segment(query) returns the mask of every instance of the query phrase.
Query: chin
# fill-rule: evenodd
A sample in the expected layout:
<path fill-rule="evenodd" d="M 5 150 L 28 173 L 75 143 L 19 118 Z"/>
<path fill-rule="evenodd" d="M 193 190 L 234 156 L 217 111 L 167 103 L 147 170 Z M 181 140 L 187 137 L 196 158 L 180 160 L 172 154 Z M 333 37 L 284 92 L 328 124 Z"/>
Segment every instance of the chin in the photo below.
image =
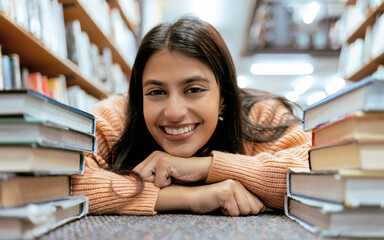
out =
<path fill-rule="evenodd" d="M 196 152 L 189 151 L 185 151 L 188 149 L 185 149 L 181 150 L 172 150 L 170 151 L 166 150 L 164 151 L 171 155 L 177 157 L 188 158 L 193 156 Z"/>

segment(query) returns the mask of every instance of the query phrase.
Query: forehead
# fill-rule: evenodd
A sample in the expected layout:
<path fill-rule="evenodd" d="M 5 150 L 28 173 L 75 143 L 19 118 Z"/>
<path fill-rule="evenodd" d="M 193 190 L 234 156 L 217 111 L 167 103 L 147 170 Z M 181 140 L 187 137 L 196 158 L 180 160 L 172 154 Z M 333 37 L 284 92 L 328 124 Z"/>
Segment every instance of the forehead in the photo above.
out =
<path fill-rule="evenodd" d="M 198 76 L 203 77 L 216 82 L 216 79 L 212 70 L 203 62 L 195 58 L 189 57 L 179 53 L 162 50 L 153 54 L 148 60 L 145 66 L 143 74 L 143 81 L 150 79 L 163 80 L 180 80 L 194 76 Z"/>

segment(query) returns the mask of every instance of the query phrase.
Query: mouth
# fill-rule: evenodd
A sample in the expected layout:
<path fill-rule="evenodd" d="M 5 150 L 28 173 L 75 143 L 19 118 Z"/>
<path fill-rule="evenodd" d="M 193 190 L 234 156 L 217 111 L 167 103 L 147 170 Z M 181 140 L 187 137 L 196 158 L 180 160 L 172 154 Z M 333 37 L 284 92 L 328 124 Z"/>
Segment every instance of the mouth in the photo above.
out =
<path fill-rule="evenodd" d="M 161 127 L 166 134 L 168 135 L 177 136 L 187 134 L 194 131 L 193 130 L 199 125 L 197 124 L 192 124 L 182 127 L 175 128 L 173 127 L 164 127 L 166 126 Z"/>

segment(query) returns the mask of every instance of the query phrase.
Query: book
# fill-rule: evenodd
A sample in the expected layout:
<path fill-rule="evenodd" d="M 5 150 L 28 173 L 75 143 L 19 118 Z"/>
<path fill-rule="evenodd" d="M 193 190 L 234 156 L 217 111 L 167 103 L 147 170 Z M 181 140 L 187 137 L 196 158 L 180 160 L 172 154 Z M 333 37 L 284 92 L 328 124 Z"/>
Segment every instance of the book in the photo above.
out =
<path fill-rule="evenodd" d="M 82 152 L 73 151 L 39 146 L 33 144 L 31 145 L 0 145 L 0 172 L 13 172 L 24 173 L 47 174 L 53 175 L 56 174 L 63 174 L 67 175 L 74 174 L 82 174 L 84 170 L 84 157 Z"/>
<path fill-rule="evenodd" d="M 19 55 L 17 54 L 10 54 L 9 56 L 11 63 L 11 75 L 12 89 L 20 89 L 22 86 L 21 77 L 20 66 L 20 62 Z"/>
<path fill-rule="evenodd" d="M 3 55 L 2 58 L 2 65 L 3 78 L 4 84 L 3 82 L 4 88 L 5 89 L 12 89 L 12 85 L 11 70 L 11 61 L 8 55 Z"/>
<path fill-rule="evenodd" d="M 318 233 L 322 236 L 342 237 L 384 237 L 384 209 L 380 207 L 369 207 L 349 208 L 339 204 L 331 204 L 319 201 L 310 200 L 299 198 L 294 198 L 287 196 L 285 198 L 285 213 L 289 218 L 294 220 L 311 232 Z"/>
<path fill-rule="evenodd" d="M 384 206 L 384 171 L 375 171 L 347 170 L 344 169 L 336 171 L 311 171 L 305 168 L 288 168 L 287 173 L 287 195 L 291 197 L 298 197 L 302 198 L 322 201 L 330 203 L 340 204 L 348 207 L 371 206 Z"/>
<path fill-rule="evenodd" d="M 52 201 L 26 205 L 21 207 L 7 208 L 0 209 L 0 239 L 33 239 L 47 233 L 47 232 L 74 220 L 84 217 L 88 212 L 88 198 L 82 195 L 80 195 Z"/>
<path fill-rule="evenodd" d="M 343 141 L 352 140 L 384 140 L 384 112 L 380 113 L 375 113 L 359 111 L 348 115 L 343 118 L 331 122 L 318 127 L 312 130 L 312 145 L 315 147 L 323 145 L 327 145 Z"/>
<path fill-rule="evenodd" d="M 59 125 L 48 122 L 41 122 L 38 120 L 27 121 L 23 118 L 0 118 L 0 145 L 10 145 L 14 144 L 18 145 L 22 144 L 34 144 L 42 146 L 67 149 L 79 151 L 95 152 L 96 148 L 96 138 L 94 135 L 81 132 Z"/>
<path fill-rule="evenodd" d="M 371 76 L 370 76 L 335 94 L 331 95 L 320 101 L 307 107 L 303 111 L 303 129 L 307 131 L 324 124 L 341 118 L 354 112 L 361 111 L 369 112 L 384 111 L 384 81 Z"/>
<path fill-rule="evenodd" d="M 308 151 L 309 155 L 309 165 L 311 170 L 327 170 L 350 169 L 375 170 L 384 170 L 384 141 L 349 141 L 345 142 L 341 142 L 336 144 L 322 146 L 313 148 Z"/>
<path fill-rule="evenodd" d="M 33 203 L 42 201 L 46 201 L 54 199 L 68 197 L 71 193 L 70 176 L 30 176 L 12 173 L 0 173 L 0 208 L 18 206 L 30 203 Z"/>
<path fill-rule="evenodd" d="M 3 69 L 3 62 L 2 47 L 0 43 L 0 90 L 6 89 L 5 88 L 4 82 Z"/>
<path fill-rule="evenodd" d="M 39 119 L 42 121 L 48 121 L 60 125 L 66 126 L 77 131 L 93 134 L 95 133 L 95 117 L 88 113 L 67 105 L 63 104 L 36 91 L 29 89 L 22 90 L 0 91 L 0 116 L 23 116 L 27 119 L 31 117 L 35 119 Z"/>

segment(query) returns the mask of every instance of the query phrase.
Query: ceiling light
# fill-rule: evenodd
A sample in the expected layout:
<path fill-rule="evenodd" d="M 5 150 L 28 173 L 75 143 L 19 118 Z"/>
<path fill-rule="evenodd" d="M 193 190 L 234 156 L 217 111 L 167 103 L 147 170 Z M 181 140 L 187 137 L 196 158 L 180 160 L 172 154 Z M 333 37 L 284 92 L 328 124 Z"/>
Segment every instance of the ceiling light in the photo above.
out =
<path fill-rule="evenodd" d="M 237 77 L 237 83 L 239 88 L 243 88 L 247 87 L 248 83 L 248 81 L 246 77 L 241 75 Z"/>
<path fill-rule="evenodd" d="M 331 81 L 331 82 L 327 84 L 326 89 L 327 94 L 331 94 L 335 93 L 341 89 L 345 86 L 345 81 L 344 79 L 340 77 L 336 77 L 336 78 Z"/>
<path fill-rule="evenodd" d="M 294 87 L 294 91 L 299 95 L 303 94 L 304 93 L 312 86 L 315 81 L 314 77 L 310 75 L 308 75 L 301 78 L 301 79 L 297 81 Z"/>
<path fill-rule="evenodd" d="M 307 105 L 310 105 L 315 103 L 325 98 L 326 96 L 326 95 L 323 91 L 319 91 L 309 96 L 307 100 Z"/>
<path fill-rule="evenodd" d="M 292 91 L 291 91 L 287 93 L 286 92 L 285 96 L 287 99 L 293 102 L 296 102 L 298 98 L 298 94 L 296 92 Z"/>
<path fill-rule="evenodd" d="M 311 24 L 314 20 L 320 9 L 320 6 L 318 2 L 314 1 L 313 1 L 305 7 L 303 18 L 303 22 L 307 24 Z"/>
<path fill-rule="evenodd" d="M 252 74 L 257 75 L 305 75 L 312 74 L 314 69 L 312 65 L 308 63 L 256 63 L 251 66 L 250 70 Z"/>

